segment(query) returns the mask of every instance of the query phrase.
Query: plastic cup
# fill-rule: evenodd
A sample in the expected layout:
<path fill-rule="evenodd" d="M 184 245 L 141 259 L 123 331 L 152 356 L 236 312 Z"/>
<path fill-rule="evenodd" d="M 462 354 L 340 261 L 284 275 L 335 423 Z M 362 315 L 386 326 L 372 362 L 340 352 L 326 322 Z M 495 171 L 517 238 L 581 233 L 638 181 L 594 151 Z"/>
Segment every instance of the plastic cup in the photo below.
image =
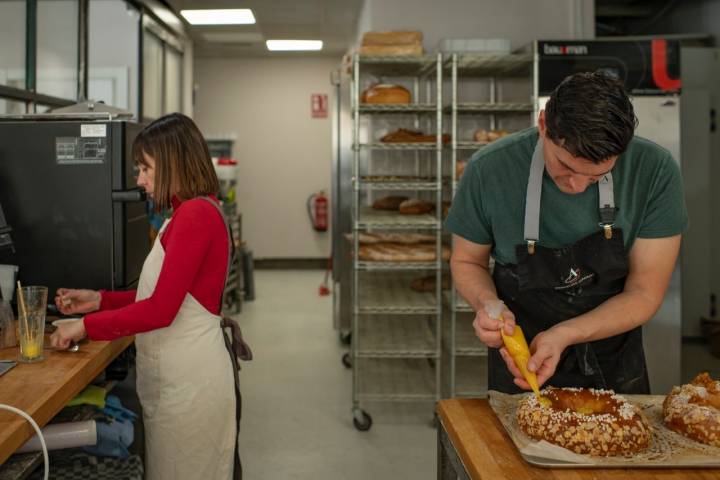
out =
<path fill-rule="evenodd" d="M 22 297 L 18 296 L 18 311 L 19 339 L 20 352 L 19 361 L 27 363 L 31 363 L 43 360 L 44 332 L 47 301 L 47 287 L 41 286 L 27 286 L 22 288 Z"/>

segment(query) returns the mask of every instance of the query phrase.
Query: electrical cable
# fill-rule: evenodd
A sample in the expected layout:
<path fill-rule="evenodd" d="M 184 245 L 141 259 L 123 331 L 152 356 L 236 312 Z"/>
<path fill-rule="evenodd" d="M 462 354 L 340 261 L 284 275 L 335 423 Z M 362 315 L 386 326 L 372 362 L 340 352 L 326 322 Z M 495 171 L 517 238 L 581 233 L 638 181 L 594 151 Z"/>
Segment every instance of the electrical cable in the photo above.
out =
<path fill-rule="evenodd" d="M 43 453 L 44 463 L 44 480 L 48 480 L 49 476 L 49 460 L 47 447 L 40 428 L 31 416 L 21 410 L 11 406 L 0 403 L 0 410 L 6 410 L 16 414 L 22 417 L 28 421 L 36 432 L 37 435 L 40 441 Z"/>

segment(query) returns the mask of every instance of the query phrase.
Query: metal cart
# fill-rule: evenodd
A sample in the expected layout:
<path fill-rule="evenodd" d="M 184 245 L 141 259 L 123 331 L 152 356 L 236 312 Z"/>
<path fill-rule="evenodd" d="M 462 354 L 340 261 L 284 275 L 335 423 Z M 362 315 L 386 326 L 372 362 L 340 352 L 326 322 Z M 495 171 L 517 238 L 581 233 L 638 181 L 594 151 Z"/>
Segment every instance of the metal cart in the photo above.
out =
<path fill-rule="evenodd" d="M 352 416 L 355 427 L 363 432 L 372 426 L 372 417 L 361 407 L 367 402 L 437 401 L 440 397 L 441 330 L 442 324 L 441 276 L 443 271 L 441 222 L 442 210 L 442 58 L 440 54 L 422 57 L 368 57 L 355 55 L 352 62 L 351 103 L 353 125 L 352 158 L 352 318 L 351 361 L 353 372 Z M 360 232 L 418 231 L 435 233 L 435 262 L 374 262 L 360 260 Z M 408 192 L 435 202 L 435 213 L 413 216 L 374 210 L 370 207 L 375 192 Z M 386 82 L 390 77 L 411 85 L 414 104 L 372 105 L 359 102 L 362 89 L 372 78 Z M 426 143 L 381 143 L 377 141 L 377 129 L 383 126 L 406 126 L 409 121 L 414 128 L 424 127 L 435 133 L 435 141 Z M 435 275 L 435 292 L 419 293 L 408 288 L 413 276 L 423 272 Z M 376 173 L 391 173 L 393 178 L 381 178 Z"/>
<path fill-rule="evenodd" d="M 459 159 L 465 158 L 485 146 L 487 142 L 466 141 L 470 132 L 479 124 L 492 130 L 499 128 L 518 129 L 533 125 L 534 103 L 532 99 L 532 76 L 533 54 L 460 54 L 454 53 L 445 58 L 443 69 L 450 74 L 450 92 L 449 105 L 444 110 L 450 117 L 452 136 L 450 146 L 451 168 L 451 182 L 450 195 L 454 198 L 458 183 L 456 168 Z M 446 340 L 449 376 L 449 396 L 487 396 L 486 364 L 487 358 L 487 348 L 476 338 L 472 325 L 474 313 L 452 284 L 451 290 L 444 296 L 450 315 L 449 329 L 446 329 Z M 506 98 L 524 98 L 528 101 L 507 101 Z M 484 97 L 484 101 L 475 101 L 478 96 Z"/>

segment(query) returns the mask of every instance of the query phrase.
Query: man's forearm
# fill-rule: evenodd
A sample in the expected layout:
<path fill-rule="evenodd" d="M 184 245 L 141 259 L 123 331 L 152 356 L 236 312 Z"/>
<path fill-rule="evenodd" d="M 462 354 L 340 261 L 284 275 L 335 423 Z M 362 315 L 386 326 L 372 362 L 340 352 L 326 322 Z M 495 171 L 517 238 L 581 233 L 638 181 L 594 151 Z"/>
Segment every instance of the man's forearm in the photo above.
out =
<path fill-rule="evenodd" d="M 458 291 L 468 302 L 475 312 L 482 308 L 482 304 L 486 301 L 496 299 L 497 295 L 496 289 L 488 268 L 476 263 L 461 261 L 451 261 L 451 268 L 454 282 Z"/>
<path fill-rule="evenodd" d="M 563 332 L 567 337 L 570 344 L 589 342 L 606 338 L 626 332 L 649 321 L 659 308 L 661 302 L 641 291 L 637 290 L 619 294 L 609 299 L 594 309 L 584 314 L 560 323 L 553 328 Z"/>

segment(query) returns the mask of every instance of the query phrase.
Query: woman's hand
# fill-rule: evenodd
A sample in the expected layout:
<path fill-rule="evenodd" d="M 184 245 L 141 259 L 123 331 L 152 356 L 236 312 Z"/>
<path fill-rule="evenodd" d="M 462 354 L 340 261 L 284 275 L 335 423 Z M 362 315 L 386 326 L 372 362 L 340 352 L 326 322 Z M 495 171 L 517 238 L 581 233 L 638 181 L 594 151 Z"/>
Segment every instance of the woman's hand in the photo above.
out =
<path fill-rule="evenodd" d="M 90 313 L 99 310 L 100 306 L 101 298 L 100 292 L 86 289 L 69 289 L 61 288 L 57 290 L 55 298 L 55 303 L 59 311 L 66 315 Z"/>
<path fill-rule="evenodd" d="M 61 323 L 53 333 L 50 338 L 51 346 L 56 349 L 67 349 L 71 344 L 73 342 L 77 343 L 86 337 L 86 332 L 83 319 L 76 319 L 78 320 L 69 321 Z"/>
<path fill-rule="evenodd" d="M 477 312 L 473 324 L 477 337 L 486 345 L 491 348 L 498 348 L 502 346 L 503 342 L 500 330 L 504 325 L 506 334 L 511 335 L 514 330 L 515 324 L 515 318 L 513 313 L 501 302 L 496 299 L 483 302 L 483 306 Z M 491 317 L 486 310 L 493 310 L 493 308 L 487 308 L 491 305 L 498 308 L 501 313 L 502 319 Z"/>
<path fill-rule="evenodd" d="M 571 343 L 569 332 L 557 325 L 536 335 L 532 341 L 529 348 L 532 355 L 528 362 L 528 370 L 536 373 L 537 377 L 538 385 L 541 386 L 554 374 L 561 356 L 563 352 Z M 531 390 L 531 388 L 514 362 L 508 351 L 504 347 L 500 349 L 501 356 L 506 363 L 509 371 L 514 375 L 514 383 L 521 388 L 527 390 Z"/>

